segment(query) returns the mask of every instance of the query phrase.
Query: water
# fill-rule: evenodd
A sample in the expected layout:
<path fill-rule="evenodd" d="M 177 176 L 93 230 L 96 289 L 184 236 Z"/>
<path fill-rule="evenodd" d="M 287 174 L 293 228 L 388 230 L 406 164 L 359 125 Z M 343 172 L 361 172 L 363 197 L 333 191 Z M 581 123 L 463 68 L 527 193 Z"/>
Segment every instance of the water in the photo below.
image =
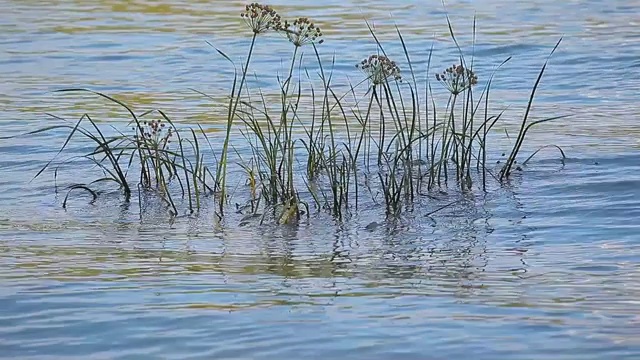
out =
<path fill-rule="evenodd" d="M 575 114 L 533 131 L 525 151 L 550 143 L 561 145 L 569 156 L 563 167 L 555 151 L 547 149 L 508 185 L 466 196 L 463 202 L 430 218 L 410 213 L 395 223 L 384 223 L 374 206 L 341 225 L 320 214 L 297 227 L 257 226 L 232 220 L 216 226 L 209 215 L 171 219 L 161 210 L 138 219 L 137 203 L 123 204 L 117 194 L 105 194 L 92 206 L 80 197 L 62 210 L 63 192 L 55 194 L 50 172 L 30 183 L 32 177 L 55 153 L 67 135 L 63 131 L 0 141 L 0 358 L 64 358 L 194 358 L 241 359 L 341 357 L 347 359 L 446 359 L 470 356 L 481 359 L 634 359 L 640 356 L 640 250 L 638 218 L 640 214 L 640 166 L 638 162 L 640 59 L 639 3 L 626 1 L 490 1 L 481 4 L 468 1 L 446 5 L 464 48 L 469 50 L 472 17 L 478 18 L 476 55 L 481 77 L 511 54 L 515 58 L 500 71 L 495 84 L 496 100 L 515 107 L 500 126 L 511 129 L 545 56 L 562 35 L 565 39 L 551 61 L 534 109 L 538 118 L 554 114 Z M 121 97 L 139 109 L 164 108 L 184 124 L 199 122 L 215 136 L 224 124 L 219 111 L 190 87 L 222 98 L 226 93 L 231 67 L 205 43 L 206 39 L 239 60 L 249 42 L 238 14 L 244 3 L 113 1 L 4 1 L 0 18 L 1 135 L 14 135 L 52 123 L 45 112 L 76 119 L 86 111 L 96 115 L 96 120 L 120 125 L 124 117 L 95 98 L 75 98 L 52 93 L 64 87 L 87 87 Z M 287 5 L 284 1 L 272 2 L 282 14 L 312 16 L 325 31 L 327 54 L 338 53 L 336 71 L 356 78 L 353 65 L 376 49 L 362 20 L 370 18 L 396 58 L 403 58 L 392 25 L 398 23 L 419 66 L 434 43 L 434 67 L 447 67 L 454 56 L 440 2 L 364 0 Z M 257 47 L 253 70 L 283 71 L 278 61 L 290 55 L 288 44 L 273 36 Z M 460 196 L 452 193 L 421 205 L 429 210 Z M 84 177 L 82 169 L 60 180 Z"/>

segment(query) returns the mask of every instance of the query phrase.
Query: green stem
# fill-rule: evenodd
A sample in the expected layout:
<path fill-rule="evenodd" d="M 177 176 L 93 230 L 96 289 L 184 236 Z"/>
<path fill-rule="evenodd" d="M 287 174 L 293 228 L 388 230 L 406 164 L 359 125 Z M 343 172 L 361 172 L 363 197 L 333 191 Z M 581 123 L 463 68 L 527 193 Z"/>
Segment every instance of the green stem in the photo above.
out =
<path fill-rule="evenodd" d="M 293 145 L 291 141 L 292 133 L 292 127 L 290 128 L 287 124 L 288 103 L 287 105 L 288 94 L 297 55 L 298 46 L 295 46 L 287 79 L 286 79 L 282 97 L 281 127 L 280 132 L 283 128 L 285 134 L 283 155 L 286 159 L 287 180 L 288 184 L 286 191 L 288 192 L 288 197 L 292 197 L 295 192 L 293 184 Z"/>
<path fill-rule="evenodd" d="M 218 170 L 217 180 L 216 183 L 220 184 L 221 196 L 219 211 L 222 216 L 224 207 L 226 188 L 226 176 L 228 156 L 228 148 L 230 137 L 230 135 L 238 104 L 239 103 L 248 70 L 249 65 L 256 39 L 258 33 L 254 33 L 252 39 L 244 68 L 242 70 L 242 76 L 237 95 L 230 100 L 229 112 L 228 116 L 226 132 L 221 158 Z"/>

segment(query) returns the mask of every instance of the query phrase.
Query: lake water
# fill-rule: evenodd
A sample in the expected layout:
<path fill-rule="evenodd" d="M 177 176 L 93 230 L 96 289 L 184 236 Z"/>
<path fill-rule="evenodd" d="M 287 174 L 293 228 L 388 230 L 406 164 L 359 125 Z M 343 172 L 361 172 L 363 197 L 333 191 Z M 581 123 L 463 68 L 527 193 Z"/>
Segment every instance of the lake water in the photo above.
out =
<path fill-rule="evenodd" d="M 340 225 L 324 215 L 315 215 L 297 227 L 241 224 L 234 218 L 216 225 L 210 215 L 170 218 L 162 211 L 147 213 L 141 222 L 137 202 L 127 204 L 116 194 L 101 196 L 93 206 L 75 198 L 66 210 L 61 207 L 63 192 L 56 194 L 51 171 L 31 182 L 33 175 L 56 153 L 67 135 L 61 131 L 0 141 L 0 357 L 22 359 L 267 359 L 278 358 L 412 359 L 640 359 L 640 101 L 640 1 L 518 1 L 492 0 L 483 2 L 449 1 L 446 7 L 464 48 L 469 51 L 473 17 L 477 17 L 476 61 L 481 78 L 508 56 L 514 57 L 496 76 L 494 99 L 514 107 L 497 127 L 516 127 L 518 115 L 545 57 L 561 36 L 564 40 L 552 58 L 534 107 L 535 117 L 574 114 L 533 131 L 523 150 L 526 154 L 545 144 L 561 145 L 568 157 L 563 167 L 555 151 L 545 150 L 508 184 L 462 196 L 464 201 L 432 217 L 408 213 L 398 222 L 386 223 L 374 207 Z M 0 135 L 17 135 L 52 123 L 46 112 L 75 119 L 90 111 L 102 123 L 123 124 L 124 115 L 105 112 L 106 103 L 95 97 L 79 98 L 52 92 L 65 87 L 85 87 L 115 95 L 139 109 L 162 108 L 184 124 L 200 123 L 216 138 L 225 124 L 221 107 L 189 89 L 193 88 L 222 99 L 228 90 L 232 68 L 205 41 L 219 47 L 235 60 L 243 57 L 250 39 L 239 14 L 245 3 L 234 1 L 0 1 Z M 371 20 L 391 53 L 403 58 L 393 26 L 398 23 L 418 67 L 424 65 L 429 48 L 434 45 L 433 66 L 440 70 L 456 60 L 441 1 L 355 1 L 271 2 L 283 15 L 312 17 L 325 31 L 324 55 L 336 54 L 336 82 L 359 76 L 353 65 L 376 50 L 363 19 Z M 271 35 L 258 44 L 251 70 L 277 74 L 292 51 L 286 42 Z M 77 181 L 89 174 L 80 168 L 64 175 Z M 453 192 L 440 195 L 442 203 L 461 196 Z"/>

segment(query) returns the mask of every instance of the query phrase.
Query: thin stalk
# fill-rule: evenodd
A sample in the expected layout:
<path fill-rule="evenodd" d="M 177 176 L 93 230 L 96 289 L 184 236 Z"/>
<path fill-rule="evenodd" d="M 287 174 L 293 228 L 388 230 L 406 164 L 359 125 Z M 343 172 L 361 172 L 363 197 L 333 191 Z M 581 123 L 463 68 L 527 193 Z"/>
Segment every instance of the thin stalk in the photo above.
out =
<path fill-rule="evenodd" d="M 252 38 L 251 43 L 244 68 L 242 70 L 242 75 L 237 94 L 230 99 L 229 110 L 225 138 L 223 145 L 222 153 L 217 176 L 216 183 L 220 183 L 221 198 L 219 207 L 220 215 L 222 215 L 224 211 L 224 207 L 226 192 L 226 176 L 228 157 L 228 147 L 233 123 L 242 92 L 255 43 L 258 34 L 254 32 Z"/>

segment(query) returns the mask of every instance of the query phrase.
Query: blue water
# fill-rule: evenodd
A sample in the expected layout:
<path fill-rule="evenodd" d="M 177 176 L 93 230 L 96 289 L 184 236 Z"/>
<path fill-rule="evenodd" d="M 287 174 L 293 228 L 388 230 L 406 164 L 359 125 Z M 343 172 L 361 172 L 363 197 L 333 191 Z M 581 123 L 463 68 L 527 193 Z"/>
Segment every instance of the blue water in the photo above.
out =
<path fill-rule="evenodd" d="M 515 132 L 529 91 L 544 60 L 560 37 L 564 39 L 551 60 L 534 105 L 534 118 L 563 114 L 574 115 L 533 129 L 523 151 L 528 155 L 546 143 L 561 145 L 568 157 L 562 165 L 557 150 L 545 149 L 508 183 L 466 195 L 453 191 L 420 201 L 422 212 L 408 213 L 397 221 L 385 222 L 381 210 L 371 202 L 346 223 L 337 223 L 326 214 L 315 214 L 298 226 L 259 225 L 236 214 L 219 224 L 210 213 L 172 218 L 151 200 L 141 221 L 138 202 L 124 203 L 116 190 L 102 194 L 93 205 L 81 193 L 63 210 L 64 191 L 55 192 L 52 170 L 32 181 L 33 176 L 57 151 L 68 135 L 64 130 L 0 141 L 0 358 L 33 359 L 249 359 L 337 357 L 347 359 L 636 359 L 640 357 L 640 227 L 635 220 L 640 217 L 640 104 L 640 5 L 626 1 L 490 1 L 479 3 L 464 1 L 446 4 L 464 50 L 470 53 L 473 15 L 478 18 L 475 54 L 480 81 L 509 55 L 514 58 L 496 74 L 493 97 L 498 105 L 512 106 L 495 129 Z M 244 3 L 132 2 L 104 1 L 84 2 L 40 1 L 1 1 L 0 30 L 0 134 L 15 135 L 54 123 L 45 112 L 75 120 L 88 111 L 102 124 L 124 125 L 125 115 L 95 97 L 75 97 L 51 92 L 66 87 L 88 87 L 117 96 L 141 111 L 156 107 L 167 110 L 180 124 L 202 124 L 219 145 L 225 109 L 189 89 L 194 88 L 221 100 L 227 94 L 232 67 L 204 42 L 209 41 L 237 60 L 244 56 L 249 39 L 238 15 Z M 433 68 L 449 67 L 455 56 L 441 2 L 364 0 L 287 5 L 283 0 L 271 3 L 283 14 L 312 16 L 325 30 L 324 57 L 336 55 L 336 87 L 360 76 L 353 66 L 376 49 L 362 18 L 373 21 L 381 40 L 396 59 L 404 58 L 393 24 L 400 25 L 417 68 L 424 68 L 429 49 L 434 44 Z M 251 69 L 266 75 L 251 83 L 268 91 L 285 68 L 292 49 L 275 35 L 259 41 Z M 91 176 L 85 168 L 59 173 L 58 186 Z M 454 200 L 459 203 L 428 218 L 424 214 Z M 507 140 L 494 149 L 496 163 L 511 144 Z"/>

